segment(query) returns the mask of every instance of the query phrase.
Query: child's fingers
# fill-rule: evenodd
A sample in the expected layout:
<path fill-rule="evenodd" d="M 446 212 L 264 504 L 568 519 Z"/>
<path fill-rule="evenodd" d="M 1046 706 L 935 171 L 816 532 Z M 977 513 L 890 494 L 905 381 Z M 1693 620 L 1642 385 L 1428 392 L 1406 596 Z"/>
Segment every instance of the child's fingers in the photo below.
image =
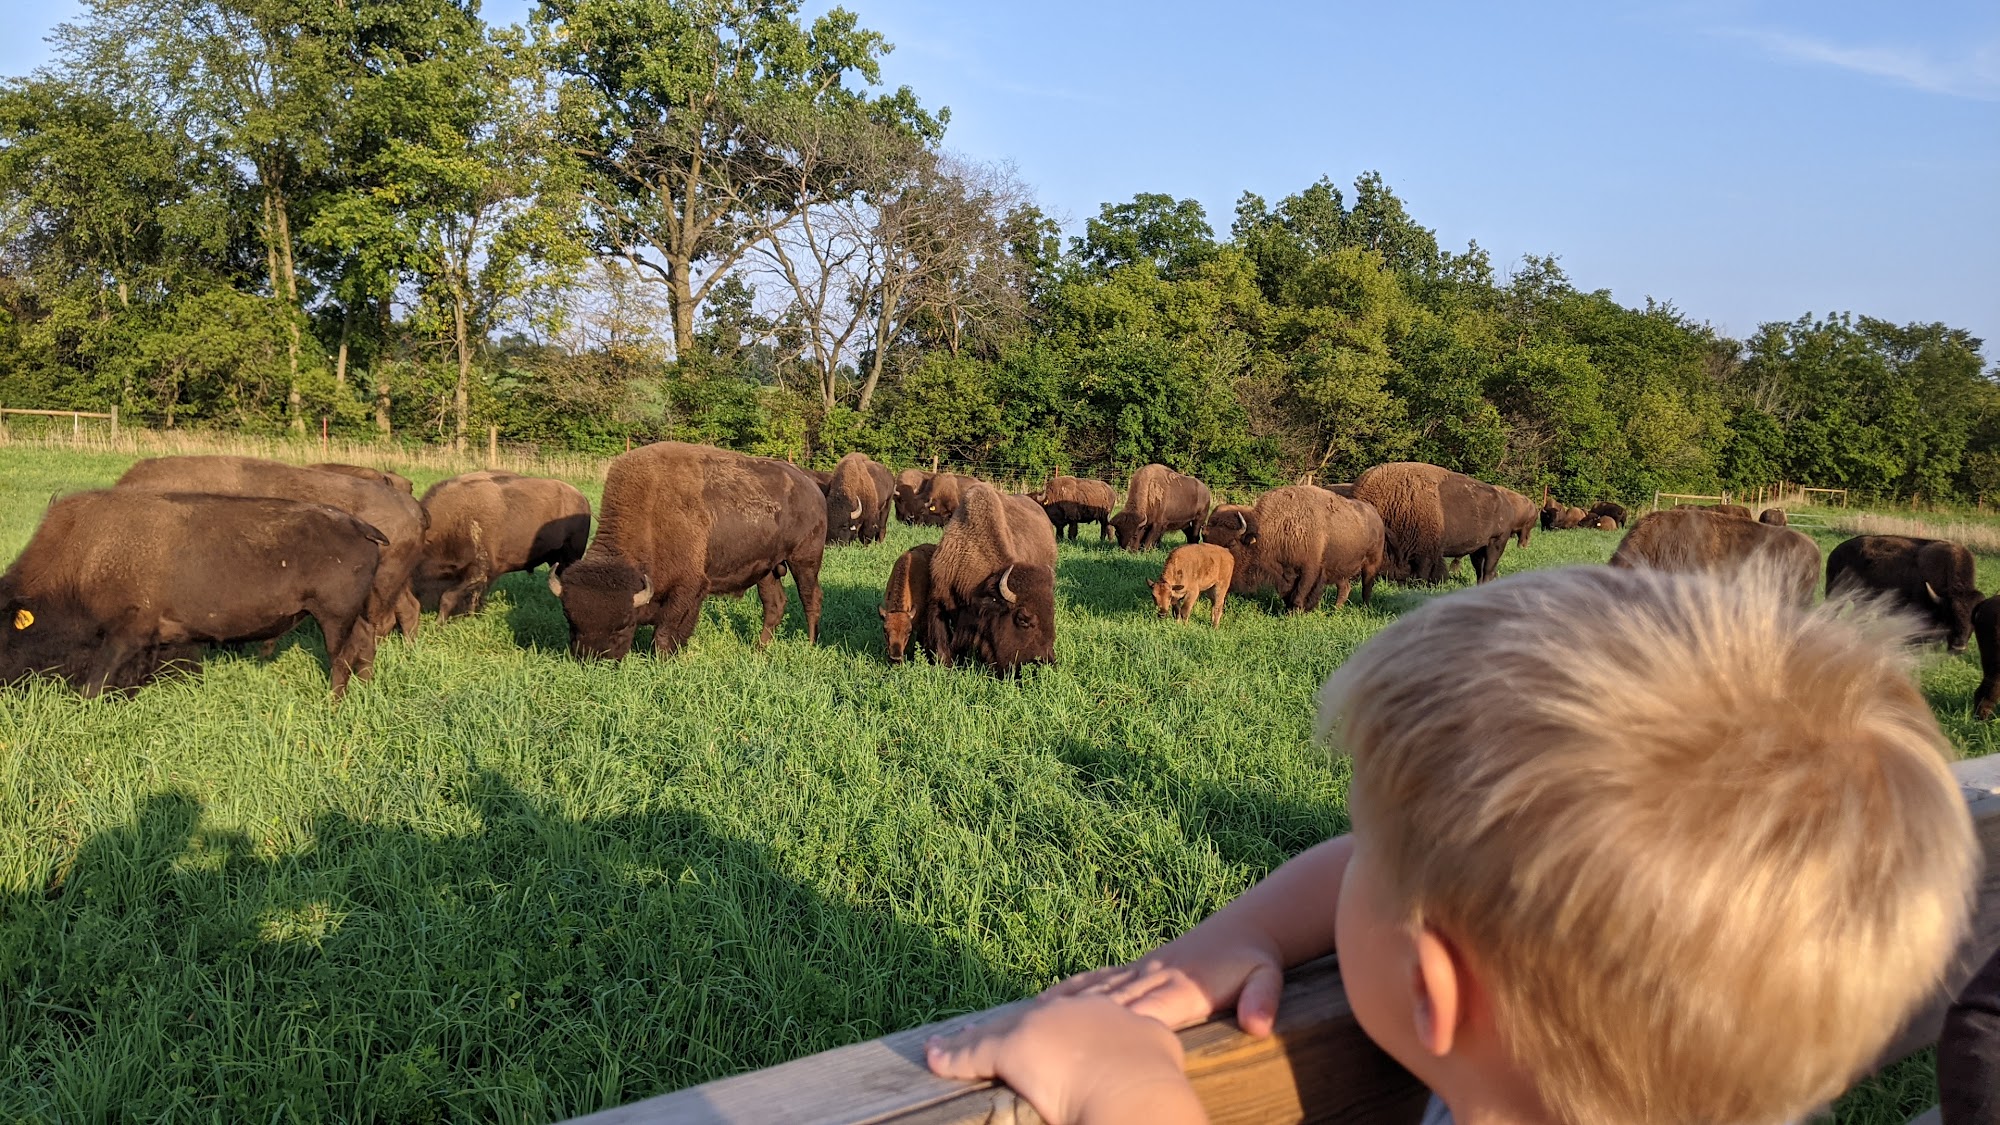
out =
<path fill-rule="evenodd" d="M 1151 976 L 1145 983 L 1146 987 L 1132 987 L 1112 997 L 1136 1014 L 1148 1017 L 1172 1029 L 1184 1028 L 1203 1021 L 1213 1014 L 1216 1006 L 1212 998 L 1191 979 L 1176 971 Z"/>
<path fill-rule="evenodd" d="M 1237 1002 L 1237 1020 L 1243 1032 L 1255 1036 L 1267 1036 L 1272 1032 L 1284 983 L 1282 972 L 1274 966 L 1264 965 L 1254 969 L 1245 981 Z"/>
<path fill-rule="evenodd" d="M 931 1037 L 925 1044 L 926 1061 L 932 1072 L 943 1077 L 963 1079 L 991 1078 L 997 1076 L 1001 1051 L 1007 1037 L 1019 1023 L 1019 1016 L 1009 1016 L 964 1028 L 951 1034 Z"/>
<path fill-rule="evenodd" d="M 1137 972 L 1131 965 L 1119 965 L 1090 971 L 1067 978 L 1041 993 L 1039 998 L 1046 999 L 1078 995 L 1090 992 L 1106 992 L 1121 986 Z"/>

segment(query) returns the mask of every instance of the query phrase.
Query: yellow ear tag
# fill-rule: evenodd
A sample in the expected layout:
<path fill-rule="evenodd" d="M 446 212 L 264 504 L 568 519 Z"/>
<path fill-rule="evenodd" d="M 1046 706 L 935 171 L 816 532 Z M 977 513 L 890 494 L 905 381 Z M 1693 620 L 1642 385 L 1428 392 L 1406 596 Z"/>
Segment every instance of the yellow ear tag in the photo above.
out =
<path fill-rule="evenodd" d="M 13 621 L 15 630 L 25 630 L 33 624 L 35 619 L 33 614 L 28 610 L 24 608 L 17 611 Z"/>

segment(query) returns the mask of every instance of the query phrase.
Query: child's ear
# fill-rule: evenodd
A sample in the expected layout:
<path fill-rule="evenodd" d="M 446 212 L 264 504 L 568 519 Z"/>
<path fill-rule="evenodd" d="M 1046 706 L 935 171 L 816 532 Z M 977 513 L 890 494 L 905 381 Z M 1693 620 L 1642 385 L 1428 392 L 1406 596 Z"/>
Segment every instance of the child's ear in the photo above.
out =
<path fill-rule="evenodd" d="M 1420 1047 L 1433 1056 L 1443 1058 L 1452 1052 L 1463 1013 L 1463 1005 L 1468 981 L 1462 980 L 1462 965 L 1445 939 L 1429 928 L 1422 928 L 1415 936 L 1412 967 L 1413 1024 Z"/>

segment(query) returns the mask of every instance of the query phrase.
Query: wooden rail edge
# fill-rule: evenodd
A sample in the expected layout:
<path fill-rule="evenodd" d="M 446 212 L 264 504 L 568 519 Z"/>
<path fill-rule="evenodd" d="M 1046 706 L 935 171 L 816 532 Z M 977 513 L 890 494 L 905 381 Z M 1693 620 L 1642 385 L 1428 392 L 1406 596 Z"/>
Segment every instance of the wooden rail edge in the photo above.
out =
<path fill-rule="evenodd" d="M 1329 956 L 1289 972 L 1274 1036 L 1247 1037 L 1226 1017 L 1181 1031 L 1188 1073 L 1216 1125 L 1311 1122 L 1347 1125 L 1416 1125 L 1427 1098 L 1421 1086 L 1366 1038 L 1346 1002 L 1335 961 Z M 1017 1007 L 1025 1001 L 890 1035 L 574 1119 L 578 1125 L 742 1125 L 783 1122 L 804 1125 L 1029 1125 L 1042 1119 L 1002 1085 L 948 1081 L 931 1075 L 922 1058 L 926 1038 Z M 1958 982 L 1971 975 L 1974 950 L 1991 948 L 2000 929 L 2000 755 L 1956 763 L 1954 769 L 1976 823 L 1987 864 L 1980 887 L 1980 924 L 1962 955 Z M 1884 1063 L 1907 1056 L 1935 1041 L 1952 994 L 1944 990 L 1896 1037 Z"/>

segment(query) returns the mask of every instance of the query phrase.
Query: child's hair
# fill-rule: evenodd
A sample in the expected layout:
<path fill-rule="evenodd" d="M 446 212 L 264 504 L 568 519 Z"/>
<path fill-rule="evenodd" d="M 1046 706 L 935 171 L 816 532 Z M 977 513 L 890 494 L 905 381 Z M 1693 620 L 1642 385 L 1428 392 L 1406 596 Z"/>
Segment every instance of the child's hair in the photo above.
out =
<path fill-rule="evenodd" d="M 1800 608 L 1767 575 L 1709 576 L 1582 566 L 1536 572 L 1437 599 L 1383 631 L 1335 673 L 1321 693 L 1320 731 L 1353 757 L 1353 790 L 1364 832 L 1410 922 L 1434 928 L 1483 971 L 1504 1041 L 1551 1111 L 1568 1122 L 1778 1122 L 1831 1099 L 1864 1070 L 1939 978 L 1965 926 L 1977 858 L 1969 815 L 1947 764 L 1952 750 L 1908 672 L 1899 622 L 1864 604 Z"/>

